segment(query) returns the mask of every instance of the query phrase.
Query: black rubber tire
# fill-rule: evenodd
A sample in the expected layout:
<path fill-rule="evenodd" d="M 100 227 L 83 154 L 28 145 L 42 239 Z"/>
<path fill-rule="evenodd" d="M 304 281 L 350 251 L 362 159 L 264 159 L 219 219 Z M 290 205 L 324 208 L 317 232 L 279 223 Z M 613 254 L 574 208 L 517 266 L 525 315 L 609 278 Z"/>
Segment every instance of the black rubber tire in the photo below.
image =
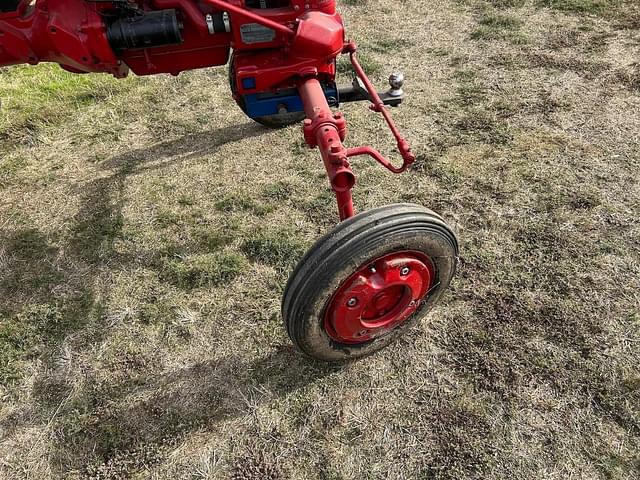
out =
<path fill-rule="evenodd" d="M 279 114 L 277 115 L 253 118 L 254 121 L 268 128 L 275 129 L 281 129 L 292 125 L 299 124 L 306 118 L 305 113 L 301 112 L 293 112 L 291 113 Z M 238 105 L 242 108 L 241 101 L 237 101 Z"/>
<path fill-rule="evenodd" d="M 458 257 L 458 243 L 455 235 L 439 215 L 421 206 L 412 204 L 393 204 L 362 213 L 342 223 L 315 244 L 298 264 L 287 284 L 282 304 L 282 314 L 286 329 L 293 343 L 304 353 L 314 358 L 325 361 L 343 361 L 367 356 L 387 346 L 406 331 L 417 319 L 427 314 L 439 300 L 454 276 Z M 359 345 L 339 344 L 327 334 L 324 328 L 324 314 L 331 298 L 340 285 L 356 271 L 376 259 L 393 252 L 404 250 L 418 251 L 428 256 L 434 264 L 435 276 L 434 286 L 423 305 L 406 321 L 386 335 Z"/>
<path fill-rule="evenodd" d="M 306 116 L 304 112 L 294 112 L 254 118 L 249 117 L 254 121 L 268 128 L 275 129 L 281 129 L 292 125 L 301 123 L 305 118 Z M 236 86 L 234 73 L 234 57 L 232 53 L 229 61 L 228 76 L 229 84 L 236 103 L 243 112 L 248 116 L 246 106 L 241 96 L 236 95 Z"/>

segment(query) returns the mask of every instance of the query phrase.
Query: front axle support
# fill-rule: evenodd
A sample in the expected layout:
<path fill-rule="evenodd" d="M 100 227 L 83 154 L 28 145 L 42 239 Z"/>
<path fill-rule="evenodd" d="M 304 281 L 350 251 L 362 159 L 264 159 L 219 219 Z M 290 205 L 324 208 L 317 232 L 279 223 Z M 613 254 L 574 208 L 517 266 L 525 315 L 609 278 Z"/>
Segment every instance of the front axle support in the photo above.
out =
<path fill-rule="evenodd" d="M 331 110 L 319 81 L 313 77 L 302 81 L 299 87 L 299 92 L 305 108 L 304 135 L 306 143 L 312 148 L 318 147 L 329 177 L 330 184 L 336 195 L 340 219 L 344 220 L 353 216 L 354 212 L 351 191 L 355 184 L 356 180 L 348 160 L 348 151 L 342 143 L 346 136 L 346 122 L 341 112 L 333 113 Z"/>
<path fill-rule="evenodd" d="M 357 47 L 355 43 L 350 42 L 345 45 L 343 53 L 349 53 L 357 77 L 362 83 L 372 103 L 371 110 L 381 113 L 396 140 L 398 149 L 403 159 L 403 164 L 397 168 L 377 150 L 369 146 L 363 146 L 346 149 L 343 144 L 347 131 L 346 120 L 341 112 L 332 113 L 321 84 L 316 78 L 306 78 L 301 81 L 298 88 L 304 106 L 306 117 L 303 128 L 305 141 L 310 148 L 318 147 L 330 180 L 331 188 L 336 194 L 339 215 L 342 221 L 355 215 L 351 191 L 355 185 L 356 179 L 348 159 L 354 156 L 369 155 L 393 173 L 403 173 L 415 160 L 415 156 L 411 151 L 409 144 L 399 131 L 379 94 L 357 60 Z"/>

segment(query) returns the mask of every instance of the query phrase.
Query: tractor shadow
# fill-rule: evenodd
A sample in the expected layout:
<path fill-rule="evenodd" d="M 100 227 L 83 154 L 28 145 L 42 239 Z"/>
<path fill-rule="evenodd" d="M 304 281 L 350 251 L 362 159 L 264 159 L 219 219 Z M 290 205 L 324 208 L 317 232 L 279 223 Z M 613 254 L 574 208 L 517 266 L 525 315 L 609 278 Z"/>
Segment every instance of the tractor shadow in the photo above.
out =
<path fill-rule="evenodd" d="M 117 264 L 122 268 L 135 259 L 126 258 L 114 251 L 113 244 L 122 235 L 123 219 L 123 197 L 127 176 L 161 168 L 187 160 L 211 154 L 223 145 L 264 134 L 267 130 L 256 124 L 248 124 L 188 135 L 175 140 L 160 143 L 110 158 L 101 164 L 101 169 L 112 171 L 111 175 L 76 185 L 74 189 L 80 200 L 77 211 L 67 222 L 69 226 L 63 231 L 47 234 L 33 227 L 0 230 L 0 315 L 7 317 L 17 315 L 30 305 L 64 303 L 65 298 L 83 298 L 83 304 L 92 305 L 92 285 L 100 267 Z M 72 315 L 80 317 L 85 315 L 85 310 L 78 310 Z M 60 330 L 58 336 L 63 337 L 67 330 Z"/>
<path fill-rule="evenodd" d="M 99 167 L 104 170 L 114 170 L 130 174 L 142 173 L 147 171 L 156 170 L 187 161 L 212 155 L 220 147 L 246 139 L 258 137 L 271 131 L 253 122 L 230 126 L 215 130 L 190 134 L 174 140 L 159 143 L 146 147 L 129 151 L 123 154 L 112 157 L 102 162 Z"/>
<path fill-rule="evenodd" d="M 193 364 L 187 367 L 151 377 L 134 385 L 113 385 L 108 393 L 88 390 L 81 395 L 82 402 L 67 406 L 61 411 L 59 425 L 65 433 L 66 442 L 57 446 L 54 457 L 61 474 L 79 469 L 91 476 L 93 469 L 108 465 L 128 464 L 134 470 L 154 463 L 144 456 L 145 451 L 161 457 L 163 448 L 174 444 L 190 433 L 199 430 L 216 431 L 217 425 L 241 416 L 250 415 L 260 407 L 278 399 L 284 398 L 338 371 L 339 367 L 317 363 L 304 357 L 289 346 L 282 346 L 266 356 L 253 360 L 235 356 Z M 77 409 L 89 408 L 90 419 L 78 422 Z"/>
<path fill-rule="evenodd" d="M 135 380 L 119 381 L 99 387 L 87 379 L 73 388 L 63 376 L 56 374 L 65 349 L 70 349 L 74 357 L 80 356 L 109 336 L 112 327 L 107 318 L 105 300 L 109 292 L 108 272 L 137 265 L 139 260 L 116 251 L 115 244 L 123 235 L 126 182 L 129 176 L 210 155 L 223 145 L 263 134 L 269 131 L 252 123 L 187 136 L 129 152 L 106 160 L 98 167 L 112 173 L 76 186 L 78 205 L 62 231 L 48 232 L 32 227 L 0 230 L 0 359 L 0 380 L 10 388 L 20 381 L 20 363 L 37 355 L 43 366 L 33 381 L 32 402 L 0 420 L 0 431 L 5 438 L 26 428 L 43 427 L 55 418 L 51 426 L 65 438 L 51 446 L 52 467 L 62 475 L 70 471 L 87 471 L 89 465 L 101 465 L 123 456 L 140 457 L 135 452 L 165 445 L 195 429 L 246 414 L 262 404 L 291 393 L 335 372 L 338 368 L 317 363 L 303 357 L 291 347 L 281 347 L 264 357 L 252 360 L 235 356 L 203 362 L 159 375 L 149 374 Z"/>

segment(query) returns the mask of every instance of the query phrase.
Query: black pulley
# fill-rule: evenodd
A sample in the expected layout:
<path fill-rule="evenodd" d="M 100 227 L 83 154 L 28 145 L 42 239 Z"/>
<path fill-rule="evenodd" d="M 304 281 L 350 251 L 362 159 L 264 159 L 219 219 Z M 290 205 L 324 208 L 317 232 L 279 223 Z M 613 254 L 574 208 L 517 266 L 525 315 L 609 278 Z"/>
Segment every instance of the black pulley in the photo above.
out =
<path fill-rule="evenodd" d="M 166 10 L 154 11 L 118 19 L 109 25 L 107 31 L 107 37 L 112 47 L 116 50 L 146 48 L 182 43 L 181 26 L 174 8 Z"/>

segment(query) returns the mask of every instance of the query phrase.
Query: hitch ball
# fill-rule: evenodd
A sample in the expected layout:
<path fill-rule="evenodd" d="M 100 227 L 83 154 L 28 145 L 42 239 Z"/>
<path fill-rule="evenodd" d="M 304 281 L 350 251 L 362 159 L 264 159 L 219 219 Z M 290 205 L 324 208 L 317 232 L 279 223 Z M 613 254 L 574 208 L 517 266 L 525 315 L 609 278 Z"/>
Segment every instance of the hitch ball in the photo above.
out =
<path fill-rule="evenodd" d="M 389 84 L 391 88 L 388 93 L 391 97 L 399 97 L 404 95 L 403 88 L 405 80 L 404 74 L 401 72 L 394 72 L 389 78 Z"/>

